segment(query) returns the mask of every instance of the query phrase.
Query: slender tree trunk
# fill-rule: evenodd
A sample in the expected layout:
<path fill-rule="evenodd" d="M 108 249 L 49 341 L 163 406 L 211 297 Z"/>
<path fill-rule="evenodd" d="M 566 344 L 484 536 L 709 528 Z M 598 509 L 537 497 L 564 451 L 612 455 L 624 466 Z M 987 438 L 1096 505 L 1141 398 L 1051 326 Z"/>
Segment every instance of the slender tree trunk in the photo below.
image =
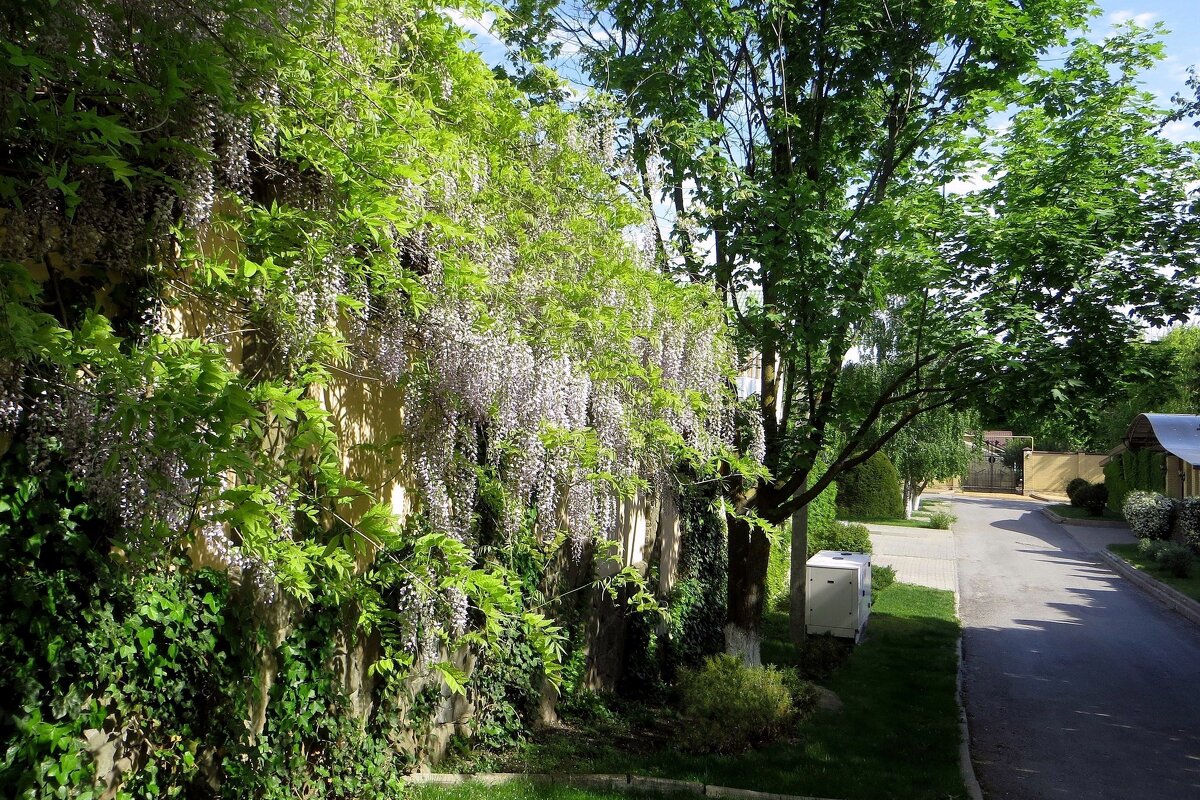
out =
<path fill-rule="evenodd" d="M 801 645 L 806 637 L 806 567 L 808 543 L 808 503 L 793 514 L 791 524 L 791 543 L 789 597 L 790 601 L 789 618 L 789 633 L 792 644 Z"/>
<path fill-rule="evenodd" d="M 764 607 L 770 546 L 769 539 L 762 530 L 731 514 L 727 516 L 728 528 L 728 612 L 725 633 L 726 651 L 741 656 L 748 665 L 761 664 L 760 647 L 760 624 Z"/>

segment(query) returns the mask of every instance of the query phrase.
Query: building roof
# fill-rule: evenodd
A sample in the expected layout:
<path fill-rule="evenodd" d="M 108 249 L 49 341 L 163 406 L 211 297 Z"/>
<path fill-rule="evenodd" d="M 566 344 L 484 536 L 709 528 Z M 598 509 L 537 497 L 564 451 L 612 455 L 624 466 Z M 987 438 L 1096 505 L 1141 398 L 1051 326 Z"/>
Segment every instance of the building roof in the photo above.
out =
<path fill-rule="evenodd" d="M 1147 448 L 1158 451 L 1165 451 L 1195 467 L 1200 467 L 1200 415 L 1148 413 L 1138 415 L 1129 426 L 1124 437 L 1124 443 L 1131 449 Z"/>

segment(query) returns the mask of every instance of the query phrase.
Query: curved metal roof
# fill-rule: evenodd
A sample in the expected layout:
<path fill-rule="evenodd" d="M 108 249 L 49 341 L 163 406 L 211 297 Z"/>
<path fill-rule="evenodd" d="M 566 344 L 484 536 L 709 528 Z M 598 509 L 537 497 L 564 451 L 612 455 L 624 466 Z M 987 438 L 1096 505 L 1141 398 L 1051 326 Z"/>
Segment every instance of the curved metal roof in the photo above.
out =
<path fill-rule="evenodd" d="M 1146 448 L 1168 452 L 1195 467 L 1200 467 L 1200 415 L 1147 413 L 1138 415 L 1129 426 L 1124 437 L 1125 444 L 1131 449 Z"/>

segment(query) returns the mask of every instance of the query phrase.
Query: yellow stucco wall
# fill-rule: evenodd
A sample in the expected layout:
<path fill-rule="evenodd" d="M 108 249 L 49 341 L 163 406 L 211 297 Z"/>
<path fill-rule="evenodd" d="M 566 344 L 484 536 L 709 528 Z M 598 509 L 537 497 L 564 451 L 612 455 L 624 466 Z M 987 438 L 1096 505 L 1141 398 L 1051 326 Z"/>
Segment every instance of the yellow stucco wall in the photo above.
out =
<path fill-rule="evenodd" d="M 1165 461 L 1166 469 L 1164 479 L 1166 496 L 1177 499 L 1200 496 L 1200 471 L 1173 455 L 1167 454 Z"/>
<path fill-rule="evenodd" d="M 1041 452 L 1026 452 L 1024 464 L 1024 493 L 1037 492 L 1064 495 L 1067 482 L 1080 477 L 1091 482 L 1102 482 L 1104 478 L 1102 463 L 1107 456 L 1101 454 Z"/>

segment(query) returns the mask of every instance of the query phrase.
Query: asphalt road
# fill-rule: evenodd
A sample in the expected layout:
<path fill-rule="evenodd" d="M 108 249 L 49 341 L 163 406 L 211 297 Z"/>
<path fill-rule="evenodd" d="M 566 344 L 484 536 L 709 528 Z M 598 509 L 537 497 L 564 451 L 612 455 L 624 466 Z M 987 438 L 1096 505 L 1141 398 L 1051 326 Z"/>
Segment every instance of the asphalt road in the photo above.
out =
<path fill-rule="evenodd" d="M 954 507 L 964 652 L 964 695 L 970 728 L 972 759 L 987 800 L 1055 798 L 1200 799 L 1200 630 L 1107 569 L 1066 531 L 1040 514 L 1034 502 L 999 498 L 956 498 Z"/>

